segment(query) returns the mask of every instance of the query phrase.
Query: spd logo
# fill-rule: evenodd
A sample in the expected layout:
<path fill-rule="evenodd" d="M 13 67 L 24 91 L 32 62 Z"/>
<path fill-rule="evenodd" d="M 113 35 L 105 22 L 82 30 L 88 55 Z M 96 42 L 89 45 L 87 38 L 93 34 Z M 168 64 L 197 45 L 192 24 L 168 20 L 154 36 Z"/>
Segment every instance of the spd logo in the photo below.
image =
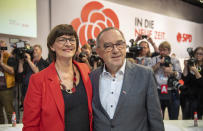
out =
<path fill-rule="evenodd" d="M 191 43 L 192 41 L 192 35 L 190 34 L 188 34 L 184 33 L 182 35 L 179 31 L 177 35 L 177 40 L 179 43 L 182 42 L 187 42 Z"/>
<path fill-rule="evenodd" d="M 87 43 L 88 39 L 96 39 L 97 36 L 104 28 L 109 27 L 114 27 L 119 28 L 119 21 L 117 16 L 114 12 L 114 11 L 108 8 L 104 8 L 104 6 L 100 3 L 96 1 L 92 1 L 92 2 L 87 3 L 82 9 L 80 18 L 75 18 L 71 23 L 76 31 L 80 40 L 80 42 L 81 46 Z"/>

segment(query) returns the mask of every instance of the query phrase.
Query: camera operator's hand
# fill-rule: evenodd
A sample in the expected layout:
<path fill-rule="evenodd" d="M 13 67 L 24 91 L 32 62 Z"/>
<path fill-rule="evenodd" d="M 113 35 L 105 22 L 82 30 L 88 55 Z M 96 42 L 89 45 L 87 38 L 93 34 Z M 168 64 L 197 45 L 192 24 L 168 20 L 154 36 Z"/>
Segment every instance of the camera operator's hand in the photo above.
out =
<path fill-rule="evenodd" d="M 35 73 L 39 72 L 39 68 L 32 62 L 31 57 L 28 53 L 25 53 L 26 59 L 26 60 L 34 73 Z"/>
<path fill-rule="evenodd" d="M 148 36 L 148 37 L 147 41 L 153 46 L 155 44 L 152 39 L 152 38 Z"/>
<path fill-rule="evenodd" d="M 197 80 L 198 79 L 202 77 L 197 68 L 195 67 L 197 66 L 191 66 L 189 67 L 190 71 L 194 72 L 194 74 Z"/>
<path fill-rule="evenodd" d="M 171 65 L 168 67 L 163 66 L 165 67 L 163 67 L 164 73 L 167 77 L 168 76 L 174 75 L 174 72 Z"/>
<path fill-rule="evenodd" d="M 162 57 L 159 62 L 156 63 L 152 68 L 155 73 L 159 68 L 161 68 L 160 64 L 163 63 L 164 63 L 164 57 Z"/>
<path fill-rule="evenodd" d="M 164 68 L 162 69 L 166 71 L 164 72 L 169 75 L 169 72 L 171 74 L 175 72 L 171 72 L 172 68 L 170 64 L 169 67 L 170 65 L 170 68 L 165 68 L 167 67 L 163 66 L 165 62 L 165 57 L 162 56 L 159 62 L 158 62 L 152 67 L 154 71 L 156 71 L 160 68 Z M 171 71 L 170 69 L 171 68 Z"/>
<path fill-rule="evenodd" d="M 189 67 L 190 71 L 191 71 L 195 73 L 196 72 L 198 72 L 197 68 L 195 66 L 191 66 Z"/>
<path fill-rule="evenodd" d="M 31 57 L 30 54 L 26 53 L 25 54 L 26 58 L 25 58 L 27 62 L 31 61 Z"/>
<path fill-rule="evenodd" d="M 151 44 L 154 49 L 155 52 L 159 53 L 159 50 L 155 43 L 153 41 L 151 37 L 149 35 L 147 41 Z"/>
<path fill-rule="evenodd" d="M 141 40 L 142 40 L 142 35 L 140 34 L 139 33 L 135 41 L 135 43 L 136 43 Z"/>

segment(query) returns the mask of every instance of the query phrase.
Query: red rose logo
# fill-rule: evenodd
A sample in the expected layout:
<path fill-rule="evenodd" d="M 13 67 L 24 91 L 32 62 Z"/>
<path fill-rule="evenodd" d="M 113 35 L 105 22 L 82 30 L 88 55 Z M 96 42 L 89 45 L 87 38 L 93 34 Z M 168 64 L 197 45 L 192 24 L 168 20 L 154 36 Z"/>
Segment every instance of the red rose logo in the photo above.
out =
<path fill-rule="evenodd" d="M 79 37 L 81 46 L 87 43 L 88 39 L 95 39 L 100 32 L 101 31 L 105 28 L 108 27 L 114 27 L 119 28 L 119 21 L 116 14 L 115 15 L 114 11 L 108 8 L 105 9 L 103 5 L 100 3 L 96 1 L 94 1 L 86 4 L 82 9 L 81 14 L 81 18 L 77 18 L 72 21 L 71 23 L 75 30 L 76 30 Z"/>

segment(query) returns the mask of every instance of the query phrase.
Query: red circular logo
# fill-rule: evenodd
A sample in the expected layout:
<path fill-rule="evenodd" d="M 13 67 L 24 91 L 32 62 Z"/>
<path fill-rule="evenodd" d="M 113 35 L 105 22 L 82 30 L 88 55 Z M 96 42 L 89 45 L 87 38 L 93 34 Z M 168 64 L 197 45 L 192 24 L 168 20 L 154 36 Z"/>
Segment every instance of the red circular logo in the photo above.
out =
<path fill-rule="evenodd" d="M 100 32 L 101 31 L 105 28 L 108 27 L 114 27 L 119 28 L 119 21 L 117 16 L 114 12 L 114 11 L 108 8 L 104 8 L 104 6 L 100 3 L 96 1 L 94 1 L 86 4 L 82 9 L 81 13 L 81 17 L 79 18 L 74 19 L 71 23 L 74 28 L 76 31 L 79 37 L 81 46 L 87 43 L 88 39 L 95 39 Z"/>

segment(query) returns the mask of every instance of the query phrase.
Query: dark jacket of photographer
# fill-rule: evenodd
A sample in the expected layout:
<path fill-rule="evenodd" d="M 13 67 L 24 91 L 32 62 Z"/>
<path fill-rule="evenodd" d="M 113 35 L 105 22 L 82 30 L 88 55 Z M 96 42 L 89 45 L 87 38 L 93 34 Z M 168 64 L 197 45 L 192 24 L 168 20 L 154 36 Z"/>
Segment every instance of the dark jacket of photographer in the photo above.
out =
<path fill-rule="evenodd" d="M 195 98 L 200 99 L 197 97 L 203 96 L 203 77 L 199 78 L 198 80 L 195 75 L 194 75 L 189 71 L 188 70 L 188 75 L 186 76 L 182 75 L 182 80 L 183 78 L 185 88 L 181 90 L 181 93 L 192 99 Z M 201 75 L 203 76 L 203 66 L 200 72 Z"/>
<path fill-rule="evenodd" d="M 23 66 L 23 71 L 22 73 L 18 73 L 18 78 L 19 82 L 22 82 L 23 87 L 28 88 L 29 80 L 31 75 L 35 73 L 33 71 L 27 62 L 25 62 Z M 47 61 L 45 61 L 42 57 L 38 62 L 34 62 L 34 64 L 38 67 L 39 71 L 43 70 L 44 69 L 49 65 Z"/>

